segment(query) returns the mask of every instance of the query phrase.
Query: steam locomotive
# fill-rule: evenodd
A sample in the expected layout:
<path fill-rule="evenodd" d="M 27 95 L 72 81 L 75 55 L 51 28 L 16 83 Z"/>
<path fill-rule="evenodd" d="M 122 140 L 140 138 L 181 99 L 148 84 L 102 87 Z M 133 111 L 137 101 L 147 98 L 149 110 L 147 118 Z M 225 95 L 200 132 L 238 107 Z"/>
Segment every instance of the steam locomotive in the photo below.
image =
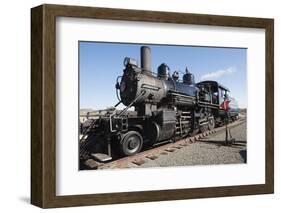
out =
<path fill-rule="evenodd" d="M 122 102 L 126 107 L 120 111 L 115 110 L 99 117 L 99 119 L 90 119 L 82 125 L 82 137 L 80 140 L 80 157 L 85 157 L 85 153 L 102 153 L 107 154 L 110 158 L 117 153 L 126 156 L 134 155 L 142 150 L 143 146 L 152 146 L 158 143 L 169 141 L 175 141 L 182 138 L 202 132 L 213 129 L 217 126 L 223 125 L 227 118 L 233 120 L 238 119 L 238 107 L 236 101 L 228 95 L 229 89 L 215 81 L 203 81 L 195 84 L 194 75 L 186 69 L 181 81 L 179 78 L 179 73 L 177 70 L 170 76 L 170 68 L 164 62 L 159 66 L 156 74 L 151 71 L 151 49 L 146 46 L 141 46 L 141 66 L 138 66 L 137 60 L 126 57 L 124 60 L 124 66 L 123 75 L 117 78 L 116 87 L 117 96 L 119 101 L 115 106 L 116 107 Z M 134 114 L 128 111 L 130 107 L 134 107 Z M 230 109 L 226 111 L 226 104 L 231 105 Z"/>

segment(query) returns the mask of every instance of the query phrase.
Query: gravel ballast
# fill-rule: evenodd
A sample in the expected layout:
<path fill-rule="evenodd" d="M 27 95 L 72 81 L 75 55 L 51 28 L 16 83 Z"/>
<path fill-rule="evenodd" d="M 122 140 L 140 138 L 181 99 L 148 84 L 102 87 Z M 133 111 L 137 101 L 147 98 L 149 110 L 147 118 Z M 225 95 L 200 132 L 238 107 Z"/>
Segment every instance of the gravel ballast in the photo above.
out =
<path fill-rule="evenodd" d="M 228 147 L 224 144 L 225 140 L 225 131 L 221 131 L 196 142 L 183 147 L 172 152 L 166 152 L 165 155 L 159 155 L 158 158 L 152 160 L 150 159 L 146 159 L 145 163 L 139 166 L 132 163 L 131 162 L 128 166 L 132 168 L 160 167 L 177 166 L 200 165 L 227 164 L 233 164 L 246 163 L 246 147 L 247 135 L 246 137 L 247 127 L 246 122 L 231 128 L 231 135 L 235 139 L 237 143 Z"/>

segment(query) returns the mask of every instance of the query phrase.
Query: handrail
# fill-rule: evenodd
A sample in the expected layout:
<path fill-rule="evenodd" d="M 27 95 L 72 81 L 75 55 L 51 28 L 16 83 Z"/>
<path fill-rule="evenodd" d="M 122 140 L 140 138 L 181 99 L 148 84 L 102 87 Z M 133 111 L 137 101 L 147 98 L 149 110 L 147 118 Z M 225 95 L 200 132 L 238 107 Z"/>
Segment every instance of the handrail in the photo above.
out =
<path fill-rule="evenodd" d="M 146 92 L 145 90 L 142 90 L 140 94 L 124 109 L 117 115 L 117 117 L 121 117 L 136 101 L 143 96 Z M 112 118 L 115 114 L 116 116 L 116 112 L 115 110 L 112 114 L 111 113 L 109 117 L 110 127 L 110 131 L 112 132 L 116 132 L 116 130 L 113 130 L 112 123 Z"/>
<path fill-rule="evenodd" d="M 118 117 L 121 117 L 134 103 L 146 93 L 145 89 L 144 91 L 143 89 L 141 92 L 129 105 L 118 114 Z"/>

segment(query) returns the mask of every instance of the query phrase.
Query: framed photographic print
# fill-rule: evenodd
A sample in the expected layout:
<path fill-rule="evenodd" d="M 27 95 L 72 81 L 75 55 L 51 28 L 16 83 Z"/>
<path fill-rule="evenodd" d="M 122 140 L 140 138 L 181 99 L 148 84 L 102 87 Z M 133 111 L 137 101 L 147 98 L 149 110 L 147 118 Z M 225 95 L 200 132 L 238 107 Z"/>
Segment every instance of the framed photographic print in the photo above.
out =
<path fill-rule="evenodd" d="M 274 23 L 272 19 L 162 12 L 55 5 L 42 5 L 31 9 L 31 108 L 32 112 L 31 169 L 31 204 L 44 208 L 169 200 L 274 193 L 274 50 L 273 35 Z"/>

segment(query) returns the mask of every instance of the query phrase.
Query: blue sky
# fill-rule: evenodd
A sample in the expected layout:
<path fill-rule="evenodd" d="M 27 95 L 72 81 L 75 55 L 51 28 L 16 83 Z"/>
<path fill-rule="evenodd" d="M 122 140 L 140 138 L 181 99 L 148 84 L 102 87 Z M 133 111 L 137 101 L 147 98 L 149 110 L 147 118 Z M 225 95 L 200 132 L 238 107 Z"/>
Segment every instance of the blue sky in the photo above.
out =
<path fill-rule="evenodd" d="M 184 46 L 149 45 L 152 56 L 152 68 L 153 72 L 157 73 L 157 68 L 161 63 L 165 63 L 170 67 L 171 71 L 178 70 L 184 73 L 186 65 L 194 75 L 196 83 L 202 80 L 215 80 L 229 88 L 231 91 L 231 96 L 235 97 L 240 107 L 247 107 L 247 50 L 242 48 L 222 48 L 206 47 Z M 104 109 L 104 108 L 115 105 L 118 101 L 116 96 L 115 85 L 117 76 L 122 75 L 124 67 L 123 64 L 124 57 L 136 58 L 140 65 L 140 48 L 141 44 L 126 44 L 112 43 L 90 42 L 79 42 L 79 51 L 80 61 L 79 65 L 80 77 L 80 108 Z"/>

